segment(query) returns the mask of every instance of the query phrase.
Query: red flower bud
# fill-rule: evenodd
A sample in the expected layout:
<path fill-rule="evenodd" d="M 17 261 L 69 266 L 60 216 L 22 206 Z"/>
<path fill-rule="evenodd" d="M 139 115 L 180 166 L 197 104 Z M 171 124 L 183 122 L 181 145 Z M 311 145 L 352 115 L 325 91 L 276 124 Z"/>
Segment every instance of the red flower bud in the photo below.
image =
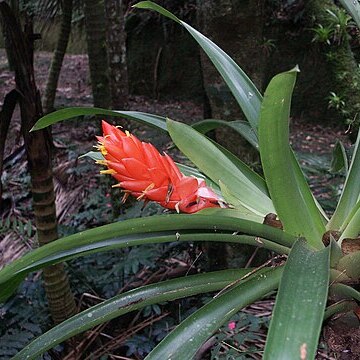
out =
<path fill-rule="evenodd" d="M 102 124 L 104 137 L 97 137 L 99 142 L 98 148 L 101 152 L 105 159 L 97 162 L 103 165 L 106 165 L 108 169 L 100 172 L 104 174 L 111 174 L 119 183 L 114 187 L 121 187 L 126 194 L 130 193 L 139 199 L 154 201 L 169 209 L 176 209 L 178 212 L 193 213 L 208 207 L 219 207 L 222 202 L 221 198 L 215 194 L 213 190 L 207 186 L 204 180 L 193 177 L 185 176 L 179 169 L 172 159 L 167 154 L 161 155 L 152 144 L 142 142 L 133 135 L 126 131 L 125 133 L 118 128 L 103 121 Z"/>

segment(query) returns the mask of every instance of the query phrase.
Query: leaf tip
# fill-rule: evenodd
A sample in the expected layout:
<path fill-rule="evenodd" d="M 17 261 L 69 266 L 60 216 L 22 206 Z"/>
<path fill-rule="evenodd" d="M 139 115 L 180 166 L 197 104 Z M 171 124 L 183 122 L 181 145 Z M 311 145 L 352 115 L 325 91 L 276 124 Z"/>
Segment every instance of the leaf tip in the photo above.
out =
<path fill-rule="evenodd" d="M 299 65 L 297 63 L 297 66 L 296 64 L 294 68 L 289 71 L 291 72 L 295 72 L 299 73 L 300 71 Z"/>

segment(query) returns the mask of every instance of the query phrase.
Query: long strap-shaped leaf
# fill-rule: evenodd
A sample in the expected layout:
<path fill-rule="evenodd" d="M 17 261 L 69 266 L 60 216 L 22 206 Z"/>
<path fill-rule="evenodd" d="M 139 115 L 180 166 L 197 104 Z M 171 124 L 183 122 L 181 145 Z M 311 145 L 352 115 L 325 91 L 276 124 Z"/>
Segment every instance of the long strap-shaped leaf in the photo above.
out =
<path fill-rule="evenodd" d="M 349 221 L 348 217 L 351 213 L 354 207 L 359 199 L 360 191 L 360 145 L 359 147 L 360 139 L 360 133 L 359 131 L 357 138 L 351 163 L 348 174 L 346 178 L 344 186 L 339 202 L 335 211 L 327 227 L 328 229 L 335 230 L 339 229 L 345 221 Z"/>
<path fill-rule="evenodd" d="M 206 53 L 217 69 L 232 92 L 238 103 L 242 109 L 255 134 L 258 135 L 258 122 L 262 100 L 262 96 L 256 87 L 238 65 L 221 49 L 209 39 L 186 23 L 162 7 L 150 1 L 143 1 L 133 6 L 135 7 L 154 10 L 167 17 L 177 22 L 186 28 Z M 311 193 L 309 187 L 297 161 L 293 153 L 290 165 L 295 176 L 297 185 L 308 203 L 314 203 L 310 206 L 313 210 L 313 214 L 320 211 L 320 215 L 315 215 L 316 218 L 320 217 L 321 224 L 326 221 L 326 215 Z"/>
<path fill-rule="evenodd" d="M 6 300 L 15 290 L 20 283 L 28 273 L 47 266 L 79 257 L 91 254 L 110 250 L 140 245 L 177 241 L 218 242 L 225 242 L 243 244 L 259 247 L 263 247 L 269 250 L 282 254 L 287 254 L 290 250 L 289 248 L 264 239 L 246 235 L 206 233 L 193 233 L 185 230 L 180 233 L 174 234 L 174 232 L 157 232 L 149 234 L 138 234 L 121 236 L 113 239 L 103 240 L 99 240 L 95 242 L 78 244 L 74 243 L 70 249 L 64 250 L 58 247 L 46 255 L 36 261 L 32 260 L 39 257 L 36 252 L 31 252 L 27 258 L 28 266 L 17 268 L 15 273 L 10 274 L 6 280 L 1 281 L 0 302 Z"/>
<path fill-rule="evenodd" d="M 354 299 L 360 302 L 360 292 L 356 290 L 352 287 L 348 286 L 344 284 L 339 283 L 337 284 L 333 284 L 330 288 L 330 292 L 342 297 Z"/>
<path fill-rule="evenodd" d="M 191 315 L 185 320 L 158 345 L 145 359 L 148 360 L 191 360 L 203 343 L 227 321 L 242 308 L 251 303 L 261 298 L 273 290 L 277 288 L 283 269 L 278 267 L 261 274 L 255 274 L 248 278 L 247 282 L 242 282 L 234 287 L 230 290 L 217 297 Z"/>
<path fill-rule="evenodd" d="M 289 122 L 291 98 L 298 70 L 296 69 L 275 76 L 267 87 L 261 111 L 259 127 L 259 142 L 261 159 L 265 177 L 276 211 L 286 230 L 291 233 L 298 236 L 305 236 L 308 240 L 310 244 L 316 248 L 322 248 L 323 246 L 321 239 L 325 229 L 322 217 L 316 205 L 310 192 L 299 186 L 297 172 L 293 165 L 292 154 L 289 145 Z"/>
<path fill-rule="evenodd" d="M 149 305 L 191 296 L 203 293 L 220 290 L 232 282 L 240 279 L 254 269 L 240 269 L 238 270 L 227 270 L 183 277 L 178 279 L 170 280 L 141 287 L 127 292 L 114 297 L 88 309 L 76 315 L 56 326 L 37 338 L 16 355 L 12 360 L 34 359 L 48 350 L 54 347 L 58 344 L 70 338 L 95 326 L 103 323 L 132 311 L 137 310 Z"/>
<path fill-rule="evenodd" d="M 233 59 L 214 43 L 202 34 L 186 23 L 178 18 L 162 7 L 150 1 L 142 1 L 133 6 L 138 8 L 154 10 L 184 26 L 205 52 L 213 63 L 229 87 L 236 100 L 239 104 L 254 131 L 257 132 L 258 116 L 261 103 L 261 96 L 257 88 L 239 66 L 235 63 Z"/>
<path fill-rule="evenodd" d="M 317 251 L 312 250 L 303 239 L 299 239 L 294 245 L 285 266 L 284 272 L 282 276 L 270 326 L 264 354 L 264 360 L 287 360 L 304 359 L 309 360 L 314 359 L 322 324 L 328 289 L 329 275 L 330 247 Z"/>
<path fill-rule="evenodd" d="M 217 215 L 211 216 L 198 214 L 194 215 L 182 215 L 174 214 L 170 215 L 155 216 L 147 218 L 133 219 L 106 225 L 69 236 L 48 244 L 30 252 L 10 264 L 0 271 L 0 302 L 4 301 L 16 288 L 27 273 L 34 271 L 47 265 L 90 253 L 94 248 L 92 244 L 99 243 L 95 246 L 98 251 L 111 249 L 111 246 L 123 247 L 162 242 L 177 241 L 190 241 L 198 239 L 217 241 L 245 241 L 252 242 L 251 237 L 246 238 L 236 238 L 237 232 L 270 240 L 269 245 L 273 242 L 284 246 L 285 248 L 278 248 L 278 252 L 286 252 L 286 246 L 290 248 L 297 238 L 282 231 L 272 227 L 236 217 Z M 254 240 L 254 245 L 262 245 L 261 241 Z M 220 232 L 228 232 L 223 234 Z M 268 245 L 264 242 L 264 246 Z"/>
<path fill-rule="evenodd" d="M 68 108 L 62 109 L 48 114 L 38 120 L 34 126 L 31 131 L 39 130 L 59 122 L 65 120 L 71 119 L 75 117 L 89 115 L 106 115 L 115 117 L 119 117 L 127 119 L 136 121 L 162 130 L 167 132 L 166 125 L 166 118 L 159 116 L 141 112 L 131 111 L 109 110 L 100 108 L 92 107 L 70 107 Z"/>
<path fill-rule="evenodd" d="M 244 206 L 253 212 L 257 214 L 265 216 L 269 213 L 275 212 L 271 199 L 267 196 L 242 172 L 227 158 L 225 154 L 221 151 L 209 140 L 203 135 L 188 125 L 181 123 L 172 121 L 168 119 L 167 125 L 170 136 L 178 148 L 205 174 L 216 183 L 222 182 L 229 189 L 231 193 L 238 196 Z"/>
<path fill-rule="evenodd" d="M 344 227 L 343 231 L 339 240 L 340 245 L 342 241 L 342 240 L 346 238 L 356 238 L 358 235 L 360 231 L 360 199 L 356 205 L 355 205 L 350 213 L 351 217 L 348 223 L 346 224 L 346 219 L 343 225 L 347 225 Z"/>
<path fill-rule="evenodd" d="M 240 120 L 231 121 L 227 121 L 215 119 L 206 119 L 193 124 L 192 123 L 192 127 L 203 134 L 204 134 L 219 127 L 227 126 L 234 130 L 247 140 L 257 151 L 258 149 L 258 140 L 257 136 L 255 132 L 251 127 L 248 122 Z"/>

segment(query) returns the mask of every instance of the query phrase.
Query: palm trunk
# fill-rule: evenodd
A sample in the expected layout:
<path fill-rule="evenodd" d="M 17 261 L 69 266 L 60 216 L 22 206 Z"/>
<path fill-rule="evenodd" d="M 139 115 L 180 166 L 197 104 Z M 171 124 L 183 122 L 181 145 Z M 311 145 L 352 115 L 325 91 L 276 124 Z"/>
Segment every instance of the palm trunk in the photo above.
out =
<path fill-rule="evenodd" d="M 44 95 L 43 100 L 43 104 L 45 113 L 48 113 L 54 110 L 54 106 L 58 81 L 60 74 L 62 66 L 63 61 L 68 43 L 71 30 L 72 10 L 73 0 L 63 0 L 62 5 L 62 17 L 60 31 L 55 51 L 52 60 L 50 70 L 47 81 Z"/>
<path fill-rule="evenodd" d="M 91 81 L 93 96 L 93 102 L 95 107 L 111 108 L 111 97 L 109 85 L 108 62 L 106 44 L 106 29 L 104 4 L 103 0 L 85 0 L 84 6 L 86 35 L 88 51 Z"/>
<path fill-rule="evenodd" d="M 42 109 L 40 95 L 35 83 L 33 63 L 33 42 L 34 38 L 32 23 L 27 17 L 24 32 L 21 30 L 21 26 L 8 5 L 4 2 L 0 2 L 0 13 L 6 26 L 13 45 L 9 50 L 12 54 L 15 61 L 15 77 L 16 85 L 20 95 L 21 124 L 31 178 L 31 187 L 38 241 L 41 246 L 58 238 L 55 202 L 55 198 L 52 175 L 51 156 L 51 142 L 49 129 L 29 133 L 30 129 L 42 115 Z M 70 289 L 68 279 L 61 263 L 47 268 L 43 273 L 50 311 L 55 323 L 61 322 L 76 312 L 75 301 Z"/>

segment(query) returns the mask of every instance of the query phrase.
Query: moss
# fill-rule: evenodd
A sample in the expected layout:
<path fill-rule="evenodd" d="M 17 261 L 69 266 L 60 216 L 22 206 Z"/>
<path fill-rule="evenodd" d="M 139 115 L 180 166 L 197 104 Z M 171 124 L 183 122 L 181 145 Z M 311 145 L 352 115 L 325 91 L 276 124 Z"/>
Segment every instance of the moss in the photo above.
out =
<path fill-rule="evenodd" d="M 306 6 L 306 11 L 309 20 L 313 25 L 320 24 L 324 27 L 333 27 L 336 31 L 341 30 L 331 41 L 330 45 L 320 45 L 324 58 L 330 69 L 328 75 L 332 83 L 330 91 L 332 91 L 345 102 L 344 107 L 339 111 L 341 117 L 344 122 L 353 122 L 358 116 L 360 109 L 360 103 L 359 99 L 360 91 L 360 72 L 355 58 L 350 46 L 349 37 L 346 31 L 346 26 L 343 24 L 342 28 L 334 22 L 334 17 L 326 10 L 329 10 L 336 14 L 346 16 L 331 0 L 310 0 Z M 357 119 L 356 126 L 357 128 L 360 122 Z"/>

